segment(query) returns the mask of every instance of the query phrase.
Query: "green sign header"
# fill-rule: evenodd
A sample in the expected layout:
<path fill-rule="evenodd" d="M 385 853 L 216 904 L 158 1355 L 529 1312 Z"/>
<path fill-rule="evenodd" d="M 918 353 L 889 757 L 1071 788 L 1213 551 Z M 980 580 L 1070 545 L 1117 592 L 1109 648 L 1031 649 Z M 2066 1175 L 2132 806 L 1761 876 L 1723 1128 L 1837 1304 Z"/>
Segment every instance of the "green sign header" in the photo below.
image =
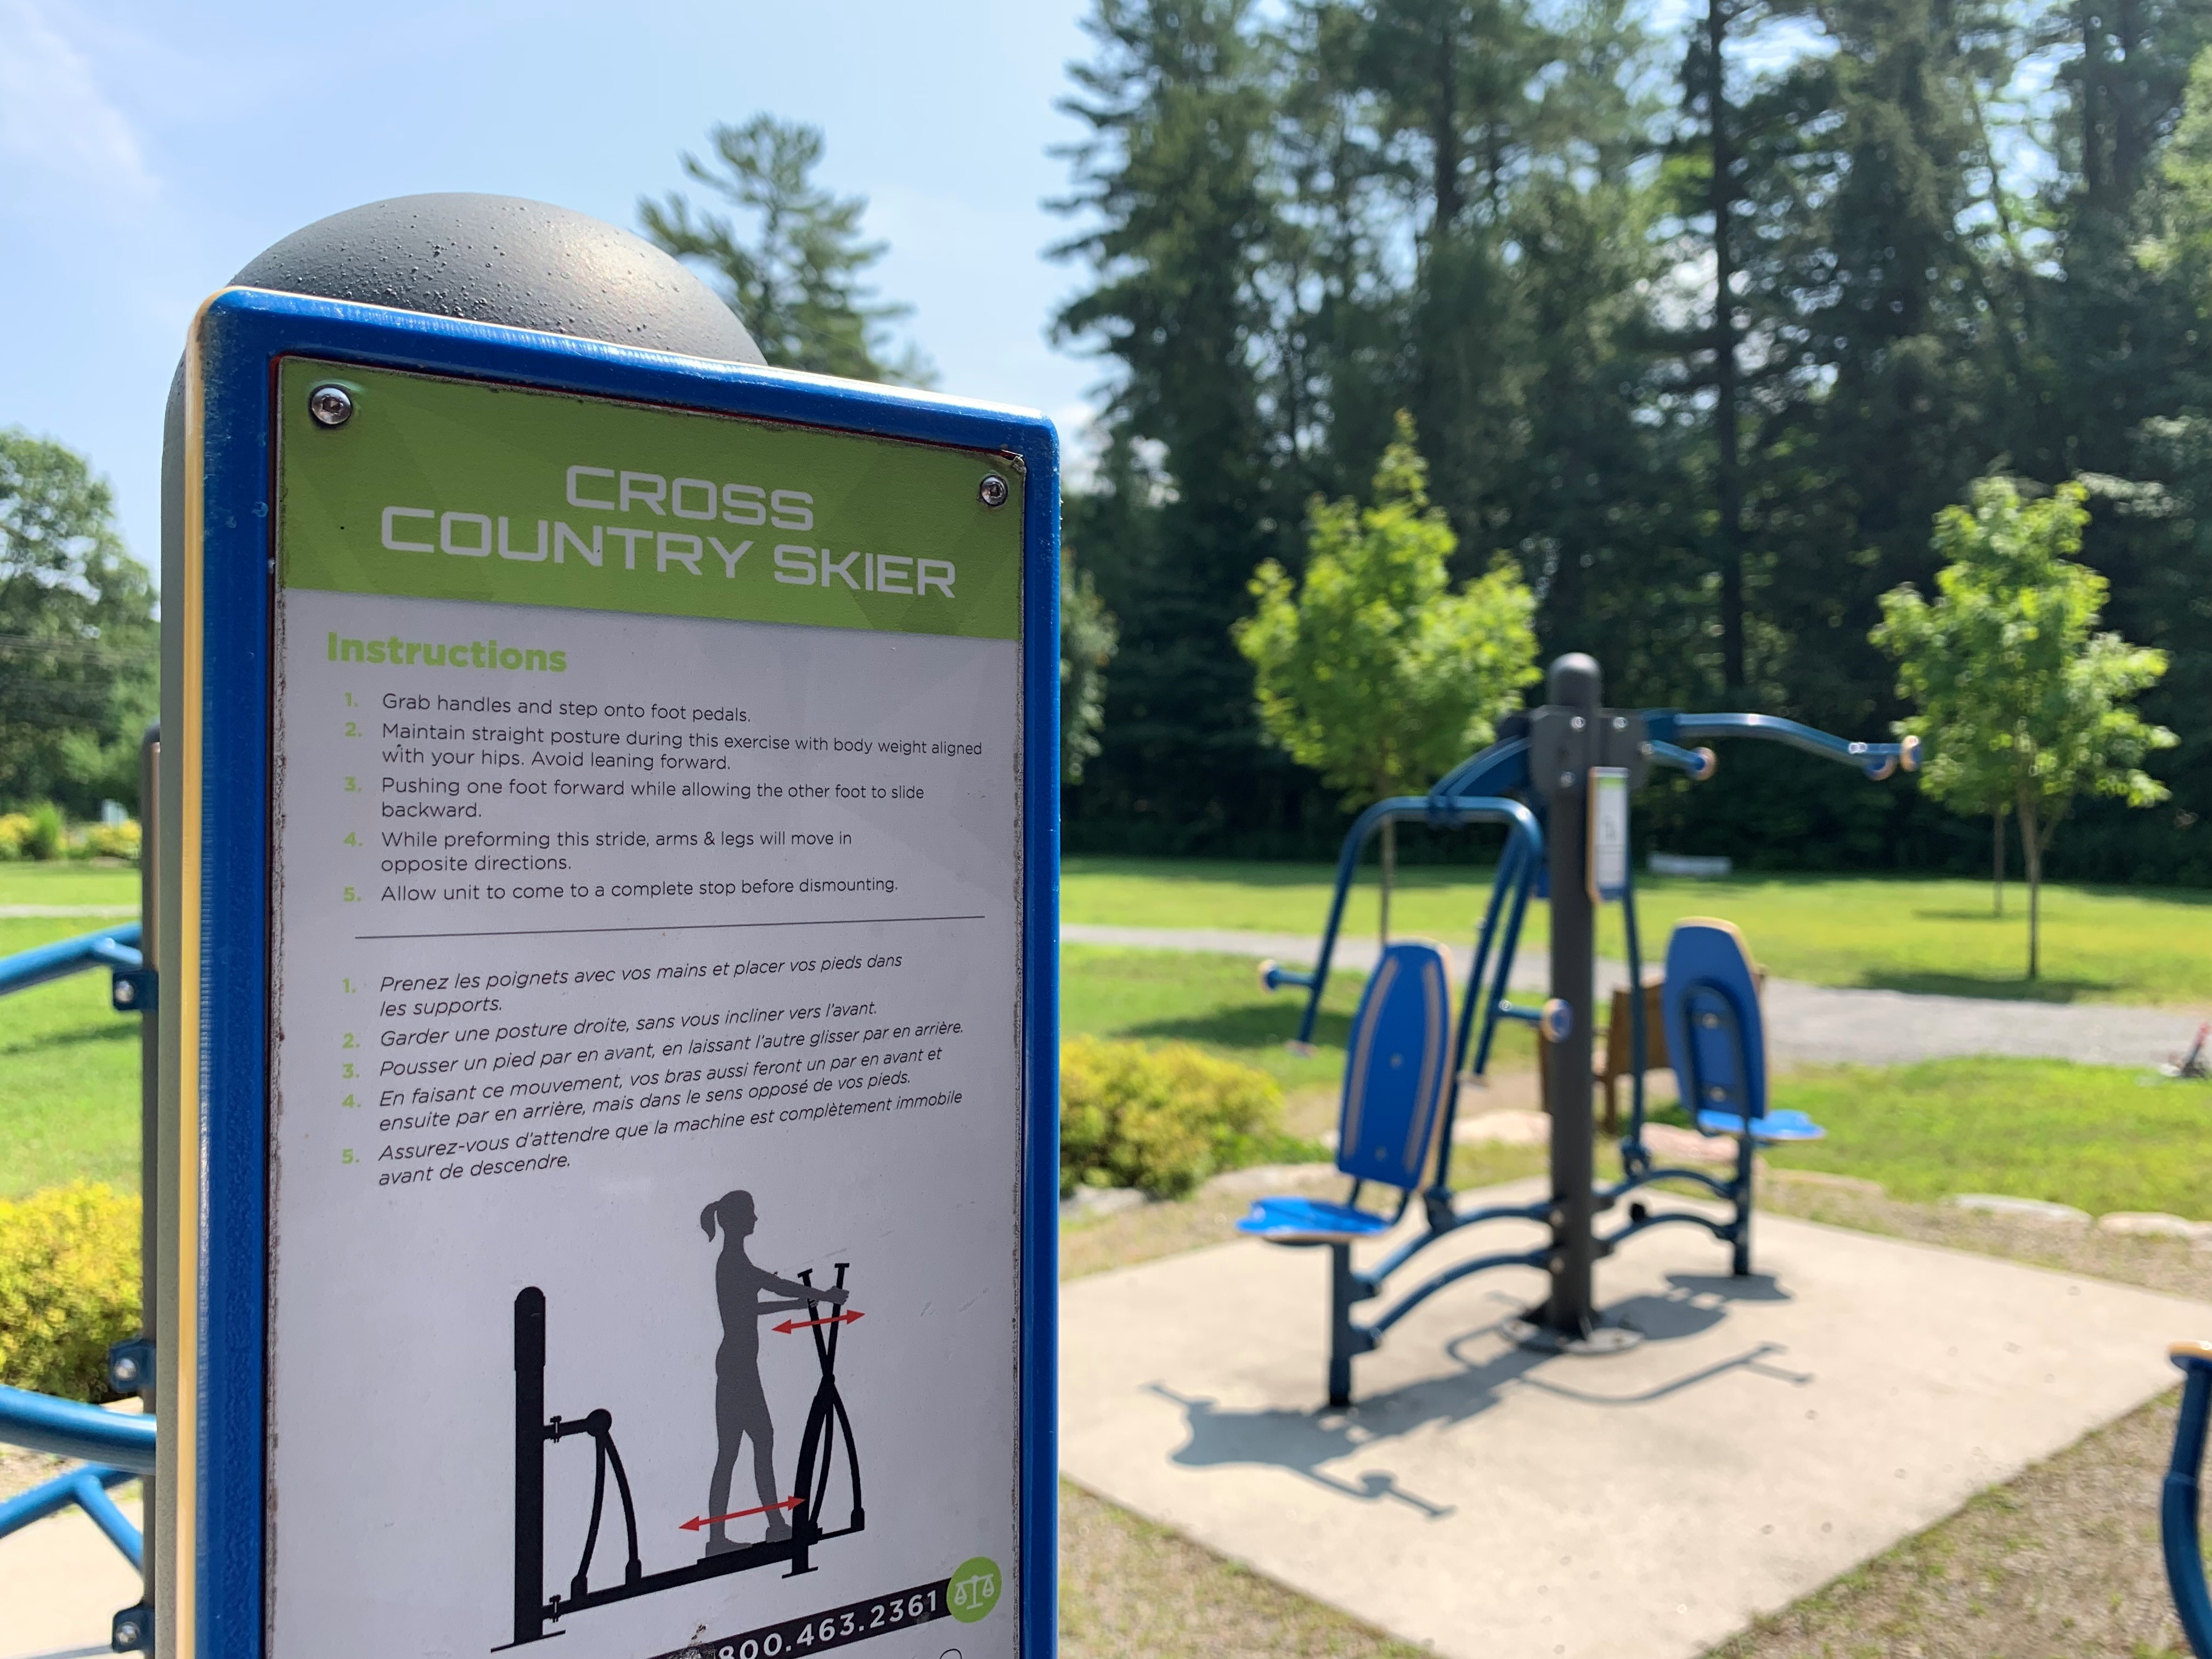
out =
<path fill-rule="evenodd" d="M 1010 457 L 769 422 L 293 358 L 280 371 L 278 544 L 282 580 L 289 587 L 1000 639 L 1018 636 L 1024 477 Z M 326 428 L 307 412 L 309 391 L 326 383 L 343 386 L 353 401 L 350 419 Z M 1005 505 L 985 507 L 978 486 L 991 473 L 1007 482 Z"/>

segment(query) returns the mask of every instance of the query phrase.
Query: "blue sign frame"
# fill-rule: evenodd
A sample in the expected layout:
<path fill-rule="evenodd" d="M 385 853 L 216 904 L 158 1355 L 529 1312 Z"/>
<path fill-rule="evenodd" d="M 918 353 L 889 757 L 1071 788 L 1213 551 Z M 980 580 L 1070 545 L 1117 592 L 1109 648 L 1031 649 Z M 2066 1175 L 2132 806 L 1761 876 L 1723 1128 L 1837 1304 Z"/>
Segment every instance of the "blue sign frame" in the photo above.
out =
<path fill-rule="evenodd" d="M 179 779 L 179 925 L 163 931 L 166 1016 L 177 1033 L 178 1205 L 162 1221 L 179 1250 L 182 1306 L 164 1310 L 163 1479 L 158 1496 L 178 1566 L 161 1583 L 161 1626 L 179 1659 L 258 1659 L 264 1652 L 271 812 L 276 370 L 281 358 L 300 356 L 1005 453 L 1025 466 L 1022 625 L 1024 715 L 1022 977 L 1024 1101 L 1020 1364 L 1020 1652 L 1048 1659 L 1056 1646 L 1057 1430 L 1059 675 L 1059 451 L 1054 428 L 1032 411 L 355 304 L 236 288 L 215 295 L 197 316 L 185 352 L 183 560 L 163 592 L 173 684 L 165 696 L 165 763 Z"/>

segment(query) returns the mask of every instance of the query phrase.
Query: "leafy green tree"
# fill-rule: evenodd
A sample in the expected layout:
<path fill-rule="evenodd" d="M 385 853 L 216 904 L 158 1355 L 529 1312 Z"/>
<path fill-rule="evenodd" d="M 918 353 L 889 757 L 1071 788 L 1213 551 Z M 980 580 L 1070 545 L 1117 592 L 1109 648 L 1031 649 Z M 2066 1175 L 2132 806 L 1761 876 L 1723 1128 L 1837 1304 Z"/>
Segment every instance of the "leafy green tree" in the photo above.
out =
<path fill-rule="evenodd" d="M 1063 782 L 1080 782 L 1085 763 L 1100 752 L 1107 683 L 1105 671 L 1118 647 L 1117 622 L 1100 600 L 1090 574 L 1078 569 L 1072 547 L 1063 547 L 1060 592 L 1061 774 Z"/>
<path fill-rule="evenodd" d="M 1232 630 L 1237 647 L 1254 666 L 1260 720 L 1271 738 L 1354 805 L 1419 788 L 1493 738 L 1496 720 L 1519 705 L 1523 688 L 1537 680 L 1533 595 L 1510 560 L 1500 558 L 1482 575 L 1453 588 L 1448 568 L 1458 541 L 1443 513 L 1431 505 L 1412 419 L 1402 414 L 1375 477 L 1373 505 L 1316 500 L 1311 504 L 1304 581 L 1297 585 L 1274 560 L 1261 563 L 1249 586 L 1257 608 Z M 1394 828 L 1383 827 L 1382 935 L 1386 943 L 1395 862 Z"/>
<path fill-rule="evenodd" d="M 15 429 L 0 429 L 0 802 L 23 803 L 51 796 L 86 814 L 104 797 L 136 802 L 137 738 L 156 708 L 158 654 L 154 592 L 148 571 L 127 555 L 113 520 L 112 491 L 81 456 L 63 446 Z"/>
<path fill-rule="evenodd" d="M 1085 781 L 1082 800 L 1103 802 L 1153 844 L 1179 848 L 1291 778 L 1291 769 L 1270 757 L 1251 714 L 1250 672 L 1224 645 L 1254 566 L 1283 544 L 1295 501 L 1281 495 L 1282 445 L 1267 415 L 1263 386 L 1273 314 L 1260 276 L 1282 232 L 1267 179 L 1275 104 L 1273 48 L 1249 26 L 1249 0 L 1098 0 L 1085 26 L 1096 52 L 1069 70 L 1076 91 L 1061 106 L 1086 129 L 1071 152 L 1077 187 L 1058 207 L 1085 222 L 1055 253 L 1085 262 L 1091 279 L 1054 321 L 1059 340 L 1092 348 L 1117 364 L 1102 416 L 1108 437 L 1097 502 L 1069 514 L 1103 599 L 1121 621 L 1113 732 Z M 1119 527 L 1110 538 L 1091 532 L 1101 522 Z"/>
<path fill-rule="evenodd" d="M 866 240 L 860 226 L 867 201 L 861 196 L 840 198 L 811 179 L 825 148 L 820 129 L 761 114 L 738 126 L 719 125 L 711 130 L 714 155 L 706 161 L 687 152 L 681 158 L 685 174 L 738 210 L 741 219 L 695 207 L 682 192 L 639 202 L 640 218 L 650 240 L 677 258 L 699 262 L 720 279 L 725 296 L 772 365 L 852 379 L 921 386 L 933 384 L 934 370 L 915 348 L 896 349 L 884 325 L 910 314 L 909 306 L 878 301 L 863 278 L 885 252 L 886 243 Z"/>
<path fill-rule="evenodd" d="M 2128 702 L 2165 673 L 2166 655 L 2097 630 L 2109 586 L 2101 574 L 2075 561 L 2088 518 L 2086 489 L 2070 482 L 2043 499 L 2024 501 L 2012 480 L 1990 477 L 1975 483 L 1971 507 L 1950 506 L 1936 516 L 1935 550 L 1944 559 L 1933 605 L 1909 585 L 1887 593 L 1873 641 L 1898 661 L 1899 693 L 1921 711 L 1899 726 L 1929 745 L 1923 785 L 1940 800 L 1978 815 L 2008 796 L 2020 825 L 2030 893 L 2027 978 L 2039 976 L 2039 902 L 2042 860 L 2058 823 L 2079 794 L 2105 794 L 2144 807 L 2166 798 L 2167 789 L 2141 769 L 2150 751 L 2174 745 L 2173 733 L 2144 720 Z"/>

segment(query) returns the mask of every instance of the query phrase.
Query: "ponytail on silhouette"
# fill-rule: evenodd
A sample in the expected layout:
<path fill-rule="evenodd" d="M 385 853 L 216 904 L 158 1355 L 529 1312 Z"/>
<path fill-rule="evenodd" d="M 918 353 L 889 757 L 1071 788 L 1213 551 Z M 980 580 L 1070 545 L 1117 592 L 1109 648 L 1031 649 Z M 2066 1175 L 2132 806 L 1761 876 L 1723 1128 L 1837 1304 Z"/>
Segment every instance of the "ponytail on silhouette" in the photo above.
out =
<path fill-rule="evenodd" d="M 754 1213 L 753 1200 L 749 1191 L 736 1189 L 726 1193 L 720 1199 L 710 1202 L 701 1212 L 699 1221 L 702 1231 L 710 1242 L 714 1237 L 718 1219 L 725 1234 L 732 1237 L 745 1230 L 732 1225 L 732 1217 L 751 1217 Z"/>

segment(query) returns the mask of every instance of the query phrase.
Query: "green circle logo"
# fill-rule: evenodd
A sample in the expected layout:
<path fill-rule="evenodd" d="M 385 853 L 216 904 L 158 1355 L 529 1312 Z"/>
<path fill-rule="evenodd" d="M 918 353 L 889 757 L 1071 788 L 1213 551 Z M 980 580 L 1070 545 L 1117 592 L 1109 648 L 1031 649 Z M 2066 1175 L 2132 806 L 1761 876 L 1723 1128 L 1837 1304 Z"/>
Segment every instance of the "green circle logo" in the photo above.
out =
<path fill-rule="evenodd" d="M 978 1556 L 963 1562 L 949 1577 L 946 1602 L 952 1617 L 960 1622 L 971 1624 L 984 1619 L 996 1605 L 1001 1593 L 1002 1581 L 997 1564 L 989 1558 Z"/>

